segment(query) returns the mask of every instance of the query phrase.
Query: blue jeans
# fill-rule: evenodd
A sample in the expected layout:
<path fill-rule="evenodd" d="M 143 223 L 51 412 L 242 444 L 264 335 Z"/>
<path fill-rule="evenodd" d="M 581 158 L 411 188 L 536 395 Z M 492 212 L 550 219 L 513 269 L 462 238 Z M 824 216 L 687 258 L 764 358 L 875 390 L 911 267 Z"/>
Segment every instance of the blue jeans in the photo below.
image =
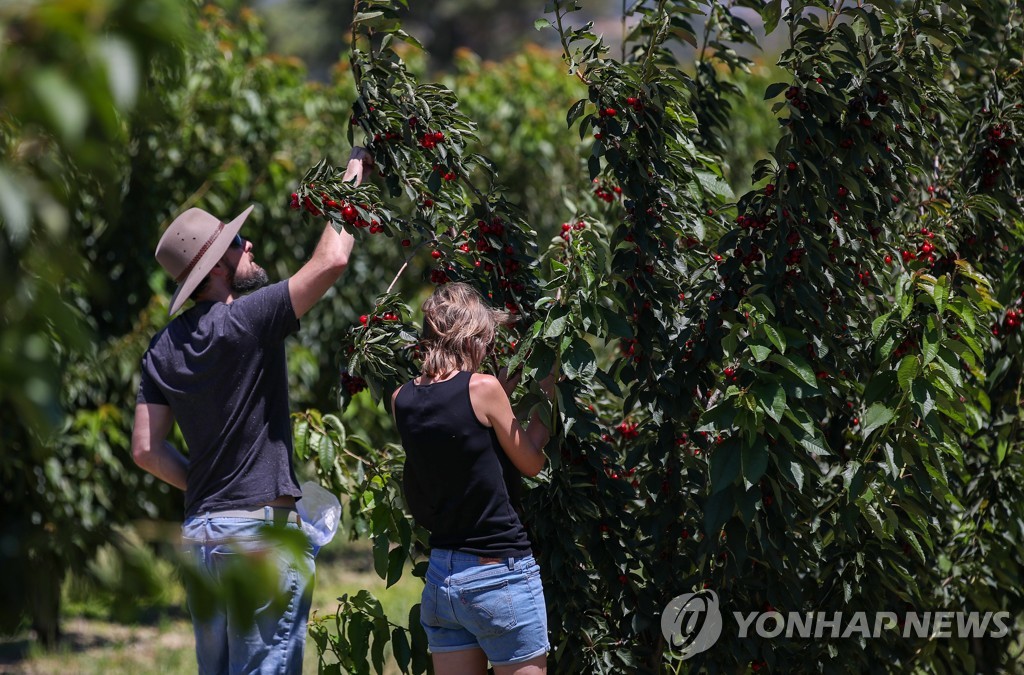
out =
<path fill-rule="evenodd" d="M 186 574 L 186 590 L 195 634 L 198 671 L 201 675 L 280 674 L 301 673 L 314 578 L 313 549 L 308 546 L 304 554 L 297 557 L 264 538 L 265 527 L 299 528 L 296 524 L 270 525 L 260 520 L 199 515 L 187 519 L 182 527 L 184 552 L 195 573 Z M 219 591 L 210 594 L 211 585 Z"/>
<path fill-rule="evenodd" d="M 482 564 L 477 556 L 450 550 L 434 549 L 431 553 L 421 605 L 421 619 L 431 653 L 443 653 L 478 648 L 482 649 L 493 666 L 508 665 L 529 660 L 547 653 L 549 649 L 546 608 L 539 568 L 532 555 Z"/>

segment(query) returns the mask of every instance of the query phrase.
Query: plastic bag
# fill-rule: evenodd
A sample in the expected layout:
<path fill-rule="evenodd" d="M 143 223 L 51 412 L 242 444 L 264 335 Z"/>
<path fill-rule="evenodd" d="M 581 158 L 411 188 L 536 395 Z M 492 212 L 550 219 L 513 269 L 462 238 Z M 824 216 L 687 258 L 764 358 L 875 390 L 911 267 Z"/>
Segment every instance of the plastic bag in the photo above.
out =
<path fill-rule="evenodd" d="M 342 512 L 342 508 L 337 496 L 313 481 L 307 481 L 301 485 L 302 497 L 297 502 L 296 508 L 302 522 L 301 526 L 314 548 L 314 554 L 333 539 L 338 529 Z"/>

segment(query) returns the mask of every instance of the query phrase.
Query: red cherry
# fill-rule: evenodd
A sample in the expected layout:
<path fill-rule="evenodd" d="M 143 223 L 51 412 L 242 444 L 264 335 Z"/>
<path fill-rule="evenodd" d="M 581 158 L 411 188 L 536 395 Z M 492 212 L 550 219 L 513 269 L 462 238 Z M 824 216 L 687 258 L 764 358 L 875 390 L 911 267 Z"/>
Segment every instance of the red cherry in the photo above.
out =
<path fill-rule="evenodd" d="M 792 161 L 788 163 L 787 167 L 789 171 L 795 171 L 798 167 L 797 163 Z"/>
<path fill-rule="evenodd" d="M 442 257 L 442 253 L 441 252 L 437 250 L 432 250 L 431 255 L 434 259 L 438 259 Z"/>
<path fill-rule="evenodd" d="M 411 245 L 411 241 L 408 239 L 403 239 L 401 243 L 402 247 L 407 247 Z"/>
<path fill-rule="evenodd" d="M 365 326 L 368 322 L 368 316 L 366 315 L 361 315 L 359 318 L 360 323 Z"/>
<path fill-rule="evenodd" d="M 345 204 L 345 206 L 341 208 L 341 213 L 345 221 L 350 223 L 354 222 L 358 215 L 357 210 L 353 206 L 349 204 Z"/>
<path fill-rule="evenodd" d="M 605 115 L 609 117 L 613 117 L 616 116 L 617 112 L 616 108 L 609 107 L 604 110 Z"/>
<path fill-rule="evenodd" d="M 776 186 L 774 184 L 770 183 L 765 186 L 764 190 L 766 195 L 769 196 L 773 195 Z"/>

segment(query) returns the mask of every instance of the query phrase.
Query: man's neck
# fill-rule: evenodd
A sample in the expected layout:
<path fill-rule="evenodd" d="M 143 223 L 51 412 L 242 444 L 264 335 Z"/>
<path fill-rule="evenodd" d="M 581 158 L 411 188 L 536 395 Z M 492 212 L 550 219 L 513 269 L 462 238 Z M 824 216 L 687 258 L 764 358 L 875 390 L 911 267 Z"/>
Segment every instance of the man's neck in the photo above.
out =
<path fill-rule="evenodd" d="M 230 304 L 234 298 L 233 292 L 228 289 L 208 289 L 196 298 L 196 302 L 221 302 L 226 304 Z"/>

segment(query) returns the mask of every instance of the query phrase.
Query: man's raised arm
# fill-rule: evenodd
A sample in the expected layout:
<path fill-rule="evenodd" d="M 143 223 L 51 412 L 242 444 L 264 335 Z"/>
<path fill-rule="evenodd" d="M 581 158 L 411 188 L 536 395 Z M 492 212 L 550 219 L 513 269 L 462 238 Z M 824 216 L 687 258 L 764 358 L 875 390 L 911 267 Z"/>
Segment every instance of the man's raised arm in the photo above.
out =
<path fill-rule="evenodd" d="M 293 309 L 297 318 L 301 318 L 327 291 L 338 279 L 347 266 L 354 244 L 354 237 L 344 229 L 337 233 L 329 223 L 325 228 L 311 259 L 294 275 L 289 279 L 288 287 Z M 364 148 L 356 147 L 352 151 L 343 180 L 353 180 L 357 186 L 362 183 L 364 170 L 373 166 L 372 158 Z"/>

